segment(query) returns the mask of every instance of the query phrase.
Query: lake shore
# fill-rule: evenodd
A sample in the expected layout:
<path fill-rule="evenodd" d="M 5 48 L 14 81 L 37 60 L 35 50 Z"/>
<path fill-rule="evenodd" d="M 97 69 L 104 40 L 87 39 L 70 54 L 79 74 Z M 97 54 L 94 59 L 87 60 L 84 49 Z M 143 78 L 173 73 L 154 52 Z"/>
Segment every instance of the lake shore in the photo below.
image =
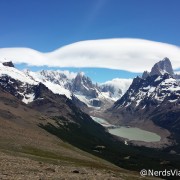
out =
<path fill-rule="evenodd" d="M 128 138 L 120 137 L 116 135 L 114 135 L 115 138 L 125 142 L 125 143 L 130 144 L 137 146 L 144 146 L 152 148 L 162 148 L 170 146 L 176 143 L 169 138 L 171 134 L 170 133 L 168 130 L 162 128 L 157 126 L 151 121 L 147 121 L 141 120 L 143 121 L 136 121 L 132 123 L 132 122 L 127 125 L 128 124 L 124 125 L 123 124 L 119 127 L 128 127 L 129 126 L 131 128 L 138 128 L 142 130 L 157 134 L 158 135 L 161 137 L 159 141 L 153 142 L 147 142 L 139 140 L 129 140 Z M 98 118 L 98 121 L 94 120 L 102 125 L 104 124 L 108 124 L 111 125 L 111 124 L 107 122 L 108 121 L 102 118 L 94 117 L 93 118 Z M 106 127 L 108 130 L 108 126 L 103 126 Z M 112 125 L 112 127 L 117 127 L 113 125 Z M 117 126 L 118 129 L 119 126 Z"/>

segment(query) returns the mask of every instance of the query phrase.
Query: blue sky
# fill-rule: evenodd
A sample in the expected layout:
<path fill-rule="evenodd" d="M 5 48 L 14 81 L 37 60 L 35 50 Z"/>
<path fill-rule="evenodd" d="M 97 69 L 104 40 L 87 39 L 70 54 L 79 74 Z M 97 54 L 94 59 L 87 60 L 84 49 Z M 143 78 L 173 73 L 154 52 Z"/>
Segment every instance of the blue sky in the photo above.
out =
<path fill-rule="evenodd" d="M 180 5 L 180 0 L 101 0 L 0 0 L 0 48 L 9 47 L 28 47 L 43 52 L 49 52 L 65 45 L 79 41 L 85 40 L 98 39 L 130 37 L 131 38 L 139 38 L 168 43 L 180 46 L 180 37 L 179 39 L 180 31 L 180 13 L 179 9 Z M 124 76 L 123 71 L 121 76 Z"/>

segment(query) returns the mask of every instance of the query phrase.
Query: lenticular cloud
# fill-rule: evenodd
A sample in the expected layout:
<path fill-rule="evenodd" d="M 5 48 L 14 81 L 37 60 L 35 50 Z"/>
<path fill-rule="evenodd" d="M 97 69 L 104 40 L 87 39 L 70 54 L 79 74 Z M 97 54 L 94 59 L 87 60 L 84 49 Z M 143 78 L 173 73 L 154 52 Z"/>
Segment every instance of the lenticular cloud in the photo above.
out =
<path fill-rule="evenodd" d="M 71 44 L 60 48 L 52 52 L 48 53 L 42 53 L 31 49 L 25 48 L 0 48 L 0 61 L 11 60 L 16 63 L 26 63 L 29 65 L 39 66 L 46 65 L 50 67 L 98 67 L 105 68 L 118 69 L 125 70 L 133 72 L 141 72 L 145 70 L 150 70 L 154 63 L 162 59 L 167 56 L 171 61 L 174 69 L 180 68 L 180 47 L 164 43 L 156 42 L 147 40 L 122 38 L 123 39 L 113 39 L 95 40 L 83 41 Z"/>

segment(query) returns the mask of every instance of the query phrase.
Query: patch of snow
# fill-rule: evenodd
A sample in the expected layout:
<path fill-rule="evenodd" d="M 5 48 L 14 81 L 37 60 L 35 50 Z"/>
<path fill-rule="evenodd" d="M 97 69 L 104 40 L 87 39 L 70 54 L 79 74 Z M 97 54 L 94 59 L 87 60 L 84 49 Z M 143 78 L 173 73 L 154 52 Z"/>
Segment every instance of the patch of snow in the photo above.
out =
<path fill-rule="evenodd" d="M 150 89 L 150 85 L 146 87 L 143 87 L 144 90 L 149 90 Z"/>
<path fill-rule="evenodd" d="M 49 81 L 45 81 L 47 82 L 43 82 L 44 85 L 50 89 L 53 93 L 57 94 L 66 95 L 66 98 L 67 96 L 70 100 L 71 98 L 71 92 L 63 87 L 57 84 L 52 83 Z"/>
<path fill-rule="evenodd" d="M 164 85 L 175 82 L 177 81 L 173 78 L 168 78 L 170 79 L 166 79 L 160 84 Z"/>
<path fill-rule="evenodd" d="M 155 82 L 160 81 L 162 79 L 161 76 L 158 76 L 155 80 Z"/>
<path fill-rule="evenodd" d="M 174 87 L 176 86 L 172 86 L 168 88 L 168 90 L 173 91 L 180 91 L 180 86 Z"/>
<path fill-rule="evenodd" d="M 113 96 L 109 91 L 107 92 L 102 92 L 98 93 L 98 98 L 101 99 L 108 99 L 115 102 L 116 101 L 119 99 L 120 99 L 121 96 L 117 97 L 119 96 Z"/>
<path fill-rule="evenodd" d="M 179 99 L 175 99 L 173 100 L 168 100 L 169 102 L 173 102 L 172 103 L 177 101 Z"/>
<path fill-rule="evenodd" d="M 35 100 L 43 100 L 45 98 L 38 98 Z"/>
<path fill-rule="evenodd" d="M 44 77 L 41 73 L 38 72 L 26 71 L 26 74 L 33 79 L 35 79 L 37 81 L 42 83 L 47 87 L 54 93 L 56 94 L 65 95 L 70 99 L 71 99 L 71 92 L 62 85 L 58 84 L 56 84 L 45 79 L 45 75 Z M 57 75 L 57 71 L 55 74 Z"/>
<path fill-rule="evenodd" d="M 33 101 L 35 97 L 34 94 L 28 94 L 24 95 L 24 98 L 22 100 L 23 102 L 27 104 Z"/>
<path fill-rule="evenodd" d="M 157 87 L 151 87 L 149 90 L 150 93 L 154 92 L 156 88 Z"/>
<path fill-rule="evenodd" d="M 29 77 L 29 76 L 22 72 L 16 69 L 16 68 L 5 66 L 1 63 L 0 64 L 0 76 L 7 75 L 11 77 L 16 80 L 20 80 L 19 81 L 33 85 L 35 85 L 39 83 L 37 82 Z"/>
<path fill-rule="evenodd" d="M 128 102 L 125 107 L 127 107 L 132 103 Z"/>
<path fill-rule="evenodd" d="M 142 99 L 138 99 L 140 100 L 136 100 L 136 107 L 139 106 L 140 103 Z"/>
<path fill-rule="evenodd" d="M 85 103 L 88 107 L 93 107 L 89 104 L 91 104 L 90 101 L 90 99 L 83 95 L 79 93 L 74 93 L 75 96 L 81 101 Z"/>

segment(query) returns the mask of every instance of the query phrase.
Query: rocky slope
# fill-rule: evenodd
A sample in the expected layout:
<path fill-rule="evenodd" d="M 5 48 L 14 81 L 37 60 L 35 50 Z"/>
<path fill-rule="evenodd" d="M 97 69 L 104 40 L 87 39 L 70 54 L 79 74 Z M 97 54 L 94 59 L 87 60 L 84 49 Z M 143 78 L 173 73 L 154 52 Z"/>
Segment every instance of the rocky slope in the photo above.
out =
<path fill-rule="evenodd" d="M 99 168 L 84 166 L 79 166 L 76 164 L 72 164 L 59 161 L 60 162 L 51 163 L 46 160 L 46 162 L 42 159 L 35 160 L 27 155 L 25 157 L 23 156 L 17 156 L 17 157 L 9 154 L 0 152 L 0 167 L 1 171 L 0 175 L 0 179 L 4 180 L 6 179 L 10 180 L 21 179 L 33 180 L 46 179 L 44 180 L 53 179 L 71 179 L 75 180 L 84 179 L 95 179 L 99 180 L 104 179 L 109 179 L 120 180 L 131 179 L 138 180 L 139 178 L 138 173 L 132 172 L 115 167 L 111 166 L 103 166 Z M 146 178 L 149 179 L 154 179 L 152 178 Z"/>

